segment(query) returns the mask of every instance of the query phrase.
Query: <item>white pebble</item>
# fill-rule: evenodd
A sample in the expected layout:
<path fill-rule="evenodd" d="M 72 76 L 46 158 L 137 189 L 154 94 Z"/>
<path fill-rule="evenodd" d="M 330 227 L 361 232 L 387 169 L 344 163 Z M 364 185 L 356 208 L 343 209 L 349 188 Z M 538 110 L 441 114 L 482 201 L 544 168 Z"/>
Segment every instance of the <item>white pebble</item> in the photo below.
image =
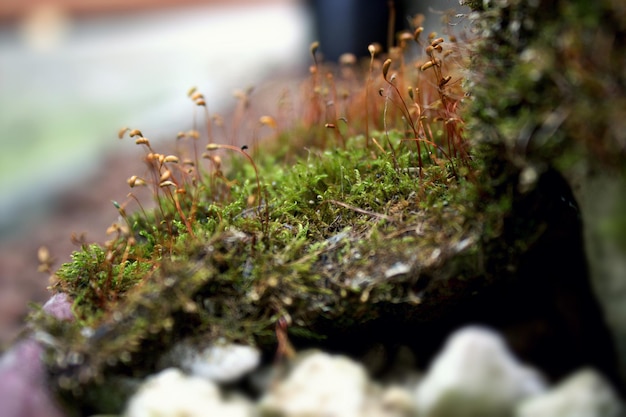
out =
<path fill-rule="evenodd" d="M 382 412 L 370 414 L 372 417 L 385 416 L 413 416 L 415 409 L 411 392 L 406 388 L 398 386 L 391 386 L 384 390 L 379 401 Z"/>
<path fill-rule="evenodd" d="M 291 372 L 287 378 L 279 383 L 270 390 L 260 402 L 261 415 L 278 415 L 292 417 L 359 417 L 363 413 L 368 393 L 368 379 L 364 368 L 360 365 L 346 357 L 329 355 L 325 353 L 319 352 L 304 358 Z"/>
<path fill-rule="evenodd" d="M 536 371 L 520 364 L 507 348 L 503 338 L 492 330 L 476 326 L 461 329 L 450 336 L 443 349 L 434 360 L 424 379 L 418 386 L 415 398 L 418 411 L 424 416 L 483 417 L 510 415 L 516 404 L 523 398 L 545 392 L 545 383 Z"/>
<path fill-rule="evenodd" d="M 612 386 L 599 373 L 592 369 L 588 368 L 577 371 L 550 391 L 542 395 L 530 398 L 522 402 L 516 409 L 515 417 L 616 417 L 622 415 L 624 408 Z"/>
<path fill-rule="evenodd" d="M 169 368 L 154 376 L 150 377 L 130 400 L 124 413 L 124 417 L 204 417 L 208 416 L 231 417 L 249 417 L 253 416 L 251 406 L 242 402 L 230 402 L 222 400 L 220 390 L 215 384 L 203 378 L 185 375 L 177 369 Z"/>
<path fill-rule="evenodd" d="M 236 380 L 258 367 L 261 355 L 259 350 L 251 346 L 234 344 L 228 344 L 224 345 L 215 345 L 207 348 L 183 362 L 183 366 L 188 369 L 191 374 L 203 377 L 216 382 L 231 382 Z"/>
<path fill-rule="evenodd" d="M 208 347 L 202 347 L 186 342 L 181 342 L 172 349 L 164 359 L 165 367 L 172 366 L 178 367 L 190 374 L 220 383 L 227 383 L 236 381 L 259 366 L 261 355 L 259 350 L 251 346 L 224 342 L 218 342 Z"/>

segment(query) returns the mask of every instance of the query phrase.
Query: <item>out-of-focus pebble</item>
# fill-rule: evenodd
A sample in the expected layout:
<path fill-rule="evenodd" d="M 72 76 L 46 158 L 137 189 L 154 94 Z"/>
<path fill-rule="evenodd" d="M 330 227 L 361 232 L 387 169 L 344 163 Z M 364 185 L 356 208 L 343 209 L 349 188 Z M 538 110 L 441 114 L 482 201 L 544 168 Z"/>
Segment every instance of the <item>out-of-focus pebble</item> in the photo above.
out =
<path fill-rule="evenodd" d="M 538 372 L 519 363 L 508 349 L 502 337 L 497 333 L 486 328 L 473 326 L 464 328 L 452 334 L 442 350 L 434 360 L 424 379 L 418 386 L 415 398 L 418 411 L 425 416 L 484 417 L 510 415 L 518 402 L 524 398 L 544 392 L 547 387 Z"/>
<path fill-rule="evenodd" d="M 169 368 L 147 379 L 128 403 L 124 417 L 204 417 L 208 416 L 231 417 L 249 417 L 253 416 L 251 405 L 241 400 L 233 401 L 224 400 L 219 389 L 212 381 L 196 376 L 187 376 L 177 369 Z"/>
<path fill-rule="evenodd" d="M 622 415 L 624 408 L 618 396 L 611 385 L 607 382 L 605 378 L 593 369 L 585 368 L 576 372 L 545 394 L 529 398 L 521 402 L 516 409 L 515 417 L 617 417 Z"/>

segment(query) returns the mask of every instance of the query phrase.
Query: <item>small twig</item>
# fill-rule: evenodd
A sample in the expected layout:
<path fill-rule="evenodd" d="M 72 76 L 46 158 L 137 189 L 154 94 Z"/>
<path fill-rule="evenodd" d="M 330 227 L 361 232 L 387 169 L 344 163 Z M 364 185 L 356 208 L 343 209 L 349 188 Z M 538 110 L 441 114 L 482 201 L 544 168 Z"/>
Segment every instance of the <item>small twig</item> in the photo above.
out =
<path fill-rule="evenodd" d="M 323 202 L 331 203 L 354 211 L 363 214 L 378 218 L 384 220 L 391 221 L 393 218 L 384 214 L 374 212 L 363 209 L 335 200 L 326 200 Z"/>

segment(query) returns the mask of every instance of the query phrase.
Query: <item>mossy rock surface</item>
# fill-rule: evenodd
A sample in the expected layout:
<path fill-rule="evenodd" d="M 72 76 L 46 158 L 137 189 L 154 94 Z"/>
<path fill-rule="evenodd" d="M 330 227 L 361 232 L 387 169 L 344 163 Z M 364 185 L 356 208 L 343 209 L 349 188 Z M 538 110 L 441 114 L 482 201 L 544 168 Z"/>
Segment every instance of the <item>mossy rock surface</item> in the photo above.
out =
<path fill-rule="evenodd" d="M 623 278 L 626 271 L 626 245 L 623 238 L 626 234 L 624 218 L 626 179 L 626 89 L 626 10 L 622 2 L 609 0 L 592 2 L 548 0 L 530 1 L 507 0 L 488 2 L 467 2 L 475 9 L 476 29 L 482 39 L 477 44 L 474 56 L 471 81 L 474 100 L 470 111 L 471 133 L 482 145 L 491 168 L 490 177 L 498 182 L 519 174 L 531 183 L 544 172 L 555 169 L 565 178 L 579 208 L 583 229 L 585 256 L 588 262 L 593 291 L 599 299 L 604 317 L 610 327 L 620 358 L 626 358 L 626 315 L 623 308 L 626 289 Z M 622 379 L 626 374 L 626 363 L 621 360 Z M 527 181 L 522 181 L 519 188 L 528 187 Z"/>

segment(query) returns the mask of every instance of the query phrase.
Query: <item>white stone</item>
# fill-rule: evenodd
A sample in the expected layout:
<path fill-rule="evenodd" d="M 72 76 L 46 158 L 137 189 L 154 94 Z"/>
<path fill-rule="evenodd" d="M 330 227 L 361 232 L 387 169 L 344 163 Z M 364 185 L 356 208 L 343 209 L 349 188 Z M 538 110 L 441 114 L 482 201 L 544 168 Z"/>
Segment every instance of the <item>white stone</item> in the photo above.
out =
<path fill-rule="evenodd" d="M 182 365 L 188 369 L 190 373 L 218 382 L 229 382 L 234 381 L 258 367 L 261 355 L 259 350 L 251 346 L 235 344 L 230 344 L 220 345 L 218 344 L 205 349 L 197 354 L 187 359 Z"/>
<path fill-rule="evenodd" d="M 616 417 L 622 415 L 624 408 L 612 386 L 599 373 L 592 369 L 587 368 L 579 370 L 545 394 L 524 400 L 516 409 L 515 417 Z"/>
<path fill-rule="evenodd" d="M 209 416 L 230 417 L 249 417 L 253 415 L 251 406 L 242 402 L 223 401 L 219 388 L 213 383 L 203 378 L 192 376 L 187 376 L 177 369 L 169 368 L 149 378 L 129 401 L 124 414 L 125 417 L 205 417 Z"/>
<path fill-rule="evenodd" d="M 379 417 L 383 416 L 388 417 L 403 416 L 414 416 L 415 408 L 413 401 L 412 394 L 407 388 L 400 386 L 390 386 L 384 390 L 379 400 L 381 412 L 375 412 L 365 415 L 368 417 Z M 375 410 L 374 406 L 369 409 Z"/>
<path fill-rule="evenodd" d="M 363 367 L 345 356 L 335 356 L 320 352 L 316 352 L 305 358 L 293 369 L 287 378 L 274 386 L 262 399 L 260 403 L 261 416 L 278 415 L 292 417 L 361 417 L 365 409 L 368 392 L 368 378 Z"/>
<path fill-rule="evenodd" d="M 219 342 L 207 347 L 198 346 L 189 342 L 183 341 L 173 347 L 163 360 L 164 367 L 172 366 L 179 367 L 187 373 L 220 383 L 227 383 L 236 381 L 259 366 L 261 357 L 260 350 L 252 346 L 223 342 Z"/>
<path fill-rule="evenodd" d="M 415 397 L 417 408 L 421 416 L 484 417 L 510 415 L 518 402 L 526 397 L 539 394 L 545 391 L 545 383 L 536 371 L 520 364 L 508 349 L 502 337 L 493 331 L 482 327 L 472 326 L 456 331 L 448 340 L 443 349 L 434 360 L 424 379 L 418 386 Z"/>

